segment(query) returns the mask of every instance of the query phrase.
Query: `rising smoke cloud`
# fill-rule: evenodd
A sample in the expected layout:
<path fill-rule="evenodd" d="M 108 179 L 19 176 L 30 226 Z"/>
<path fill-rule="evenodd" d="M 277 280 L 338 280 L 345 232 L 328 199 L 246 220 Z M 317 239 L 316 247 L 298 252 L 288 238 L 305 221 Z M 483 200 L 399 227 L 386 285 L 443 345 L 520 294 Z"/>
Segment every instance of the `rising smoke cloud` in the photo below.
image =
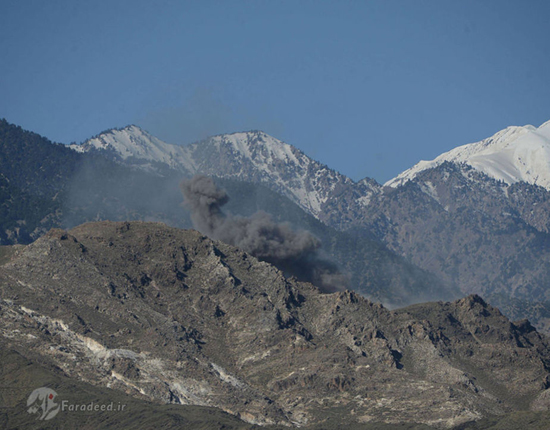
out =
<path fill-rule="evenodd" d="M 224 190 L 219 189 L 211 178 L 203 175 L 197 175 L 190 179 L 182 181 L 180 186 L 184 197 L 184 205 L 191 211 L 191 219 L 195 228 L 210 237 L 241 248 L 259 259 L 273 264 L 288 274 L 302 281 L 310 282 L 328 293 L 344 288 L 347 278 L 339 272 L 336 265 L 320 257 L 321 241 L 307 231 L 296 231 L 287 223 L 276 223 L 269 214 L 261 211 L 247 218 L 227 215 L 220 209 L 230 200 Z"/>

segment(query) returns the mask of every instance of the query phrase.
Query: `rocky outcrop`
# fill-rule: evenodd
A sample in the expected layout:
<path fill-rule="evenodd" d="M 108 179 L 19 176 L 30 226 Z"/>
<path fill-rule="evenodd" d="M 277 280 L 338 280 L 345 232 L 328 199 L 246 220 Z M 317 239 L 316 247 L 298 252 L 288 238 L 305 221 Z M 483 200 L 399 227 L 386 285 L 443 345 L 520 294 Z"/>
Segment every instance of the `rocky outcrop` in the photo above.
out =
<path fill-rule="evenodd" d="M 521 410 L 546 408 L 550 355 L 546 338 L 525 322 L 512 323 L 476 295 L 451 303 L 432 303 L 391 311 L 350 291 L 322 295 L 313 285 L 285 278 L 279 270 L 233 247 L 210 240 L 195 231 L 170 228 L 160 223 L 89 223 L 68 231 L 54 230 L 28 246 L 5 253 L 0 271 L 0 327 L 7 344 L 29 359 L 61 370 L 65 376 L 101 387 L 110 387 L 142 399 L 172 404 L 214 406 L 253 424 L 299 426 L 325 422 L 337 414 L 340 424 L 417 422 L 444 429 L 486 416 Z"/>

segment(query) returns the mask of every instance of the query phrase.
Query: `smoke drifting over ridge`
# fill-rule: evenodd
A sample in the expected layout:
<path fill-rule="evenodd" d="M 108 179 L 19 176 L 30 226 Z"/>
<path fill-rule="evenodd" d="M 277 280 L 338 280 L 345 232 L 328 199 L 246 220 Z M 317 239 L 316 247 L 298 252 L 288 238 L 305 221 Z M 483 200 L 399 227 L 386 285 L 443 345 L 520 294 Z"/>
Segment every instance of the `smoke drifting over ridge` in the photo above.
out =
<path fill-rule="evenodd" d="M 225 215 L 221 208 L 230 200 L 225 191 L 219 189 L 211 178 L 203 175 L 197 175 L 190 179 L 182 181 L 180 185 L 184 198 L 184 203 L 191 213 L 191 219 L 195 228 L 213 239 L 219 240 L 243 249 L 261 260 L 274 264 L 286 273 L 294 276 L 300 280 L 310 282 L 326 292 L 332 292 L 343 288 L 347 283 L 347 277 L 341 274 L 336 265 L 321 258 L 319 254 L 321 242 L 308 231 L 294 231 L 288 223 L 276 223 L 267 212 L 260 211 L 247 218 Z"/>

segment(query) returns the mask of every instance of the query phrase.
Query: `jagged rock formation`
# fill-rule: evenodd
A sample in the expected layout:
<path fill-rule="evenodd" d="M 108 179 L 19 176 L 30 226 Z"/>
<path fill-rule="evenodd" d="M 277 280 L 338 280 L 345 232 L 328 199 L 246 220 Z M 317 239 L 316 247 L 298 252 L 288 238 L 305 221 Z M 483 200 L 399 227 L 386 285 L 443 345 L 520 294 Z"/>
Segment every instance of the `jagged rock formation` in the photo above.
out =
<path fill-rule="evenodd" d="M 162 224 L 101 222 L 82 225 L 68 232 L 56 229 L 28 246 L 3 249 L 0 271 L 0 332 L 10 347 L 29 359 L 60 370 L 68 377 L 125 392 L 136 397 L 166 403 L 214 406 L 253 424 L 310 425 L 337 417 L 340 424 L 417 422 L 440 428 L 517 410 L 545 410 L 548 406 L 550 352 L 547 340 L 526 321 L 512 323 L 476 295 L 451 303 L 431 303 L 390 311 L 349 291 L 322 295 L 314 286 L 284 278 L 280 271 L 231 246 L 209 240 L 197 232 L 169 228 Z"/>

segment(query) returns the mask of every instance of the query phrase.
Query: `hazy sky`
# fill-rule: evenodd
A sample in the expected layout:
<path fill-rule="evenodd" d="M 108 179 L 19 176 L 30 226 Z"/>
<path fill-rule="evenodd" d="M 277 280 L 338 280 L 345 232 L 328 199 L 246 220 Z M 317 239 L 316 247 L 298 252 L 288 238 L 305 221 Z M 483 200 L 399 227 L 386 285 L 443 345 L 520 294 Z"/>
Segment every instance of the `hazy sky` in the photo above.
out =
<path fill-rule="evenodd" d="M 106 129 L 136 124 L 170 143 L 188 143 L 212 134 L 259 129 L 298 147 L 307 154 L 356 180 L 369 175 L 382 183 L 422 159 L 429 159 L 458 145 L 480 140 L 509 125 L 538 125 L 550 119 L 550 0 L 491 0 L 267 1 L 148 1 L 0 0 L 0 117 L 59 142 L 79 142 Z"/>

